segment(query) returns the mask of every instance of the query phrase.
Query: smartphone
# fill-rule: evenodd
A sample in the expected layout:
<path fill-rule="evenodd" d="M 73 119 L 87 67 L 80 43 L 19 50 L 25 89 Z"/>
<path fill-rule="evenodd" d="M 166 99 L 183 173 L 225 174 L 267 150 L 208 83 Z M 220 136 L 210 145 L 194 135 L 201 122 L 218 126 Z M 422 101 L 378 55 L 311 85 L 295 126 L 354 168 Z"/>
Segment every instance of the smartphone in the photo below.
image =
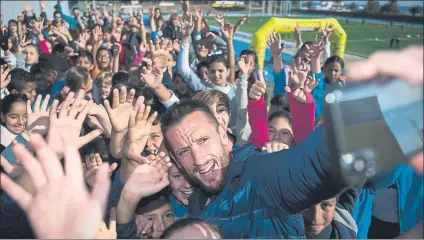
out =
<path fill-rule="evenodd" d="M 410 157 L 423 150 L 423 97 L 422 86 L 411 86 L 405 80 L 383 77 L 379 77 L 374 79 L 359 83 L 347 83 L 345 87 L 326 94 L 324 110 L 324 123 L 326 131 L 326 141 L 329 148 L 333 164 L 341 173 L 343 180 L 348 184 L 352 185 L 359 184 L 368 178 L 372 178 L 377 174 L 381 174 L 392 169 L 402 162 L 406 163 Z"/>

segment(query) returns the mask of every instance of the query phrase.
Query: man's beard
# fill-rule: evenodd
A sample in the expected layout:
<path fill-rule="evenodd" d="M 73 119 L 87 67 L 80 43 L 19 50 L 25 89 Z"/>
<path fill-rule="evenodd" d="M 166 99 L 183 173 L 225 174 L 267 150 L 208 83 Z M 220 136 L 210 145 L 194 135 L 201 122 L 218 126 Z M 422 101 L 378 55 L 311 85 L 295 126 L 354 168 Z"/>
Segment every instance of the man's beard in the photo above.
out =
<path fill-rule="evenodd" d="M 204 191 L 211 194 L 217 194 L 221 192 L 224 188 L 226 184 L 226 174 L 230 164 L 230 160 L 228 152 L 227 153 L 223 147 L 221 156 L 219 158 L 221 167 L 223 167 L 219 170 L 221 171 L 221 178 L 219 182 L 216 187 L 207 186 L 192 173 L 188 174 L 190 178 L 194 185 L 198 186 Z"/>

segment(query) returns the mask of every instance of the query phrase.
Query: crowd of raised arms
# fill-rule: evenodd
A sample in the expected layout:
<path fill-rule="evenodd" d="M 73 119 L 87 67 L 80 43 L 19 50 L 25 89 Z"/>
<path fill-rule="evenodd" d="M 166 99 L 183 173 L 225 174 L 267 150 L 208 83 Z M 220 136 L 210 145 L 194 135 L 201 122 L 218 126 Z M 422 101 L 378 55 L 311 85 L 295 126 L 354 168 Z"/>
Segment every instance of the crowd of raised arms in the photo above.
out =
<path fill-rule="evenodd" d="M 6 238 L 98 238 L 102 239 L 171 238 L 179 239 L 260 238 L 392 238 L 422 232 L 423 202 L 422 155 L 408 164 L 401 164 L 388 172 L 382 173 L 358 186 L 344 185 L 331 163 L 322 125 L 325 92 L 344 87 L 350 81 L 357 81 L 381 75 L 396 76 L 419 86 L 423 81 L 423 46 L 413 46 L 402 50 L 376 52 L 366 60 L 346 65 L 341 57 L 330 55 L 329 38 L 334 26 L 324 26 L 314 40 L 302 39 L 301 29 L 296 28 L 297 52 L 290 64 L 283 64 L 282 55 L 284 48 L 279 34 L 273 32 L 269 38 L 275 86 L 272 99 L 268 94 L 263 72 L 258 67 L 258 58 L 254 51 L 246 49 L 235 55 L 233 36 L 248 19 L 243 17 L 234 25 L 224 21 L 224 14 L 217 13 L 215 19 L 220 31 L 213 31 L 199 6 L 190 6 L 190 1 L 181 1 L 181 9 L 165 16 L 160 8 L 142 9 L 126 12 L 115 7 L 102 9 L 72 10 L 72 16 L 62 11 L 60 3 L 50 10 L 40 0 L 40 15 L 28 5 L 16 18 L 3 23 L 0 33 L 1 57 L 1 237 Z M 52 20 L 48 19 L 46 11 L 54 11 Z"/>

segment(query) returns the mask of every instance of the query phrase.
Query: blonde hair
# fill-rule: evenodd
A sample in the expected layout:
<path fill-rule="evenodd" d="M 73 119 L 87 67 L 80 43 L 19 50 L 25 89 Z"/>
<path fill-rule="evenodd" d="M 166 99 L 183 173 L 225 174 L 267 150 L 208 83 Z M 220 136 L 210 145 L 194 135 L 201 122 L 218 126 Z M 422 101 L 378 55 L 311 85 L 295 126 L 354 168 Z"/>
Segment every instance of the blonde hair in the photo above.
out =
<path fill-rule="evenodd" d="M 106 82 L 106 84 L 108 84 L 112 85 L 112 78 L 113 74 L 110 72 L 102 72 L 97 76 L 96 81 L 96 83 L 100 86 Z"/>

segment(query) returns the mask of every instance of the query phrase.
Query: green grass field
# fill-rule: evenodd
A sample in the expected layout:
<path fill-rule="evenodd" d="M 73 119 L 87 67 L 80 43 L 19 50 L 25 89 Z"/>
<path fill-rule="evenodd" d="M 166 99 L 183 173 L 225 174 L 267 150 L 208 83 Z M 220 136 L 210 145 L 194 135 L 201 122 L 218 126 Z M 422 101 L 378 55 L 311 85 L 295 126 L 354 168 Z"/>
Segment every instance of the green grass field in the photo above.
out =
<path fill-rule="evenodd" d="M 348 36 L 347 38 L 346 51 L 347 54 L 359 56 L 363 57 L 367 57 L 375 51 L 383 49 L 389 49 L 390 38 L 395 35 L 400 37 L 400 49 L 411 45 L 423 45 L 423 38 L 424 36 L 423 27 L 405 27 L 402 31 L 400 26 L 396 25 L 390 28 L 387 28 L 387 24 L 385 25 L 374 23 L 366 23 L 363 27 L 361 21 L 350 21 L 348 25 L 345 20 L 339 20 L 340 24 L 342 25 Z M 263 25 L 270 17 L 264 17 L 262 22 L 260 21 L 261 17 L 252 17 L 251 21 L 242 26 L 240 32 L 253 33 Z M 313 40 L 314 36 L 314 33 L 305 32 L 303 36 L 303 40 Z M 239 19 L 239 17 L 226 17 L 225 20 L 233 23 L 234 25 Z M 213 17 L 207 17 L 208 23 L 212 25 L 217 25 Z M 283 40 L 291 41 L 295 41 L 293 35 L 289 35 Z M 411 38 L 408 38 L 407 35 L 411 35 Z M 378 37 L 378 41 L 374 40 Z"/>

